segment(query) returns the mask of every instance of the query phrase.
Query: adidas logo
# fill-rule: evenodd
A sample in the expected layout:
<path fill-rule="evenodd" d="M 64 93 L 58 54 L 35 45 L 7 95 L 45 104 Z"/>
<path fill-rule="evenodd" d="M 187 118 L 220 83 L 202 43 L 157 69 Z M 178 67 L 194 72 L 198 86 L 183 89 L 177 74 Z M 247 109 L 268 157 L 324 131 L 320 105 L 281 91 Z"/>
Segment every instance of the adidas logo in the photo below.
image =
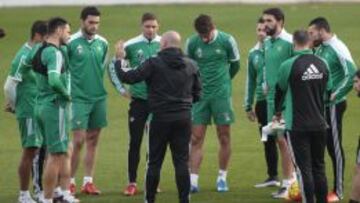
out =
<path fill-rule="evenodd" d="M 303 73 L 302 78 L 303 81 L 310 80 L 322 79 L 323 77 L 323 73 L 320 73 L 319 71 L 314 64 L 312 64 L 307 68 L 306 72 Z"/>

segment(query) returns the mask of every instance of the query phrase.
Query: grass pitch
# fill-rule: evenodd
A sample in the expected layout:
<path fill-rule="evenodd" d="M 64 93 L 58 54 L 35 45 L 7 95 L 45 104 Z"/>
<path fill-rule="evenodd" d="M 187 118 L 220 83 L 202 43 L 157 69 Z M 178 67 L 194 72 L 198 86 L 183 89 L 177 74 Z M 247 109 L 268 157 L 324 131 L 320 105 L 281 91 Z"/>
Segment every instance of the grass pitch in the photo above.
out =
<path fill-rule="evenodd" d="M 270 198 L 270 193 L 275 189 L 255 189 L 252 185 L 266 178 L 263 148 L 260 142 L 256 124 L 247 121 L 242 107 L 244 95 L 244 89 L 246 70 L 246 61 L 248 50 L 253 47 L 256 41 L 255 34 L 255 24 L 263 9 L 272 5 L 243 5 L 231 4 L 229 5 L 175 5 L 153 6 L 117 6 L 101 7 L 102 14 L 101 21 L 101 34 L 109 40 L 112 49 L 117 39 L 128 39 L 139 34 L 140 30 L 140 17 L 143 12 L 150 11 L 156 13 L 160 20 L 161 32 L 171 29 L 179 31 L 185 39 L 193 32 L 193 19 L 200 13 L 206 13 L 212 15 L 218 28 L 235 35 L 241 50 L 241 70 L 233 82 L 233 101 L 237 119 L 232 128 L 232 144 L 233 152 L 229 172 L 230 192 L 221 194 L 215 191 L 215 184 L 217 173 L 217 138 L 213 127 L 209 127 L 204 150 L 205 155 L 200 174 L 200 182 L 201 192 L 191 197 L 193 202 L 204 203 L 250 203 L 263 203 L 280 202 Z M 103 130 L 98 152 L 95 181 L 104 194 L 94 197 L 79 196 L 82 202 L 130 202 L 143 202 L 143 194 L 129 198 L 122 195 L 122 191 L 127 182 L 127 169 L 126 164 L 128 136 L 127 123 L 128 100 L 120 97 L 106 77 L 105 81 L 108 92 L 108 127 Z M 73 32 L 78 31 L 80 7 L 53 7 L 37 8 L 0 8 L 0 26 L 5 28 L 7 32 L 6 38 L 0 40 L 0 84 L 4 82 L 13 56 L 23 43 L 28 39 L 30 26 L 33 21 L 39 19 L 47 19 L 52 16 L 63 16 L 71 22 Z M 301 4 L 297 5 L 282 5 L 286 15 L 286 28 L 290 33 L 299 28 L 306 28 L 309 21 L 313 18 L 319 16 L 324 16 L 328 18 L 334 31 L 349 47 L 357 64 L 359 65 L 360 50 L 359 41 L 360 27 L 358 21 L 360 17 L 360 4 Z M 18 193 L 17 166 L 21 151 L 17 125 L 14 116 L 0 110 L 0 203 L 16 202 Z M 344 121 L 344 136 L 343 140 L 346 156 L 345 188 L 346 200 L 350 191 L 351 181 L 355 159 L 355 150 L 359 131 L 360 101 L 352 92 L 348 98 L 348 106 Z M 162 172 L 161 187 L 164 192 L 157 196 L 158 202 L 177 202 L 177 193 L 174 178 L 173 166 L 168 154 Z M 138 172 L 139 176 L 138 183 L 142 191 L 145 168 L 145 160 L 146 144 L 143 144 L 142 160 Z M 331 163 L 327 156 L 327 171 L 329 186 L 332 187 Z M 77 174 L 78 186 L 82 180 L 82 167 Z M 4 96 L 0 94 L 0 105 L 4 105 Z"/>

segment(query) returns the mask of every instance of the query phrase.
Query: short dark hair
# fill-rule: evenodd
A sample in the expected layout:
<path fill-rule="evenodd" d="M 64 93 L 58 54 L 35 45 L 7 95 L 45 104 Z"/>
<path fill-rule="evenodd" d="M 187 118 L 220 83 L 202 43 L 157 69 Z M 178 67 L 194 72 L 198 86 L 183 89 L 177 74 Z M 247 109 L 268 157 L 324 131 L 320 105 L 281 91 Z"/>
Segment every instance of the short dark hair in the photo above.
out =
<path fill-rule="evenodd" d="M 310 37 L 307 31 L 302 29 L 300 30 L 296 30 L 293 34 L 293 38 L 294 44 L 298 45 L 303 46 L 309 43 L 310 41 Z"/>
<path fill-rule="evenodd" d="M 357 78 L 359 78 L 360 80 L 360 70 L 357 70 L 355 74 Z"/>
<path fill-rule="evenodd" d="M 60 17 L 53 17 L 55 18 L 51 18 L 48 22 L 48 34 L 53 34 L 58 29 L 56 28 L 62 27 L 68 24 L 68 22 L 64 19 Z"/>
<path fill-rule="evenodd" d="M 31 31 L 31 39 L 33 39 L 34 38 L 36 33 L 40 34 L 41 36 L 45 36 L 47 34 L 48 26 L 47 28 L 47 23 L 46 21 L 38 20 L 36 21 L 32 24 Z"/>
<path fill-rule="evenodd" d="M 215 26 L 213 22 L 211 17 L 209 15 L 203 14 L 201 14 L 195 19 L 194 26 L 196 30 L 199 34 L 206 34 L 210 33 L 210 31 L 214 29 Z"/>
<path fill-rule="evenodd" d="M 157 18 L 155 14 L 148 12 L 147 12 L 143 14 L 141 19 L 141 23 L 144 23 L 146 21 L 152 20 L 150 21 L 155 20 L 157 20 Z"/>
<path fill-rule="evenodd" d="M 318 17 L 314 19 L 309 23 L 309 26 L 315 25 L 317 29 L 323 29 L 327 32 L 331 32 L 330 24 L 328 22 L 326 18 L 322 17 Z"/>
<path fill-rule="evenodd" d="M 264 23 L 264 19 L 261 17 L 260 17 L 257 22 L 259 24 L 260 24 Z"/>
<path fill-rule="evenodd" d="M 265 9 L 263 12 L 263 14 L 271 15 L 275 17 L 274 18 L 278 21 L 282 21 L 285 22 L 285 16 L 283 12 L 280 8 L 267 8 L 269 9 Z"/>
<path fill-rule="evenodd" d="M 94 16 L 100 16 L 101 14 L 99 10 L 98 11 L 97 7 L 93 6 L 88 6 L 84 8 L 83 9 L 81 12 L 80 18 L 84 21 L 86 20 L 89 15 Z"/>

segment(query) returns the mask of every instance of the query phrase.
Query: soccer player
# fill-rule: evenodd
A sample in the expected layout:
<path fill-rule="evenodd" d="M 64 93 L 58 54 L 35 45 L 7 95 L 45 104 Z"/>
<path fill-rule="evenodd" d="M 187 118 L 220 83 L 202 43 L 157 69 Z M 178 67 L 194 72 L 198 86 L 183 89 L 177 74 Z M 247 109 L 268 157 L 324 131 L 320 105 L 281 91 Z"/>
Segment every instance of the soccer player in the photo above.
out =
<path fill-rule="evenodd" d="M 101 129 L 107 125 L 106 112 L 106 91 L 103 82 L 103 78 L 108 48 L 108 44 L 107 40 L 97 34 L 100 23 L 100 11 L 95 7 L 84 7 L 80 15 L 81 21 L 81 27 L 79 31 L 71 36 L 68 46 L 68 53 L 70 62 L 71 84 L 72 106 L 72 129 L 74 134 L 73 143 L 74 148 L 71 163 L 71 182 L 70 191 L 74 194 L 76 190 L 75 179 L 75 175 L 79 164 L 80 152 L 85 141 L 86 149 L 84 160 L 84 170 L 85 174 L 81 190 L 82 193 L 93 195 L 98 195 L 100 192 L 93 182 L 93 178 L 96 154 L 97 145 L 99 138 Z"/>
<path fill-rule="evenodd" d="M 27 56 L 31 51 L 34 45 L 43 41 L 47 33 L 47 26 L 45 21 L 41 21 L 37 20 L 32 24 L 30 36 L 30 40 L 23 45 L 17 53 L 12 62 L 10 72 L 4 85 L 5 95 L 7 101 L 5 109 L 9 112 L 15 112 L 19 127 L 22 147 L 23 148 L 22 155 L 18 169 L 18 172 L 20 184 L 20 192 L 18 200 L 19 203 L 33 203 L 34 201 L 31 197 L 28 189 L 29 185 L 32 162 L 39 148 L 42 146 L 43 140 L 42 136 L 36 132 L 35 127 L 34 107 L 37 91 L 34 73 L 30 67 L 25 67 L 24 63 Z"/>
<path fill-rule="evenodd" d="M 229 190 L 226 178 L 229 161 L 231 154 L 230 131 L 230 126 L 234 121 L 234 114 L 232 106 L 231 89 L 231 79 L 234 78 L 240 67 L 240 57 L 237 44 L 233 36 L 217 29 L 211 17 L 207 15 L 201 14 L 194 20 L 194 26 L 197 33 L 189 38 L 186 43 L 185 51 L 189 57 L 196 61 L 199 67 L 201 79 L 203 86 L 203 93 L 200 101 L 193 106 L 192 113 L 192 121 L 193 125 L 191 142 L 190 159 L 191 183 L 191 192 L 199 192 L 198 182 L 199 174 L 199 170 L 203 156 L 202 146 L 203 146 L 207 125 L 210 125 L 213 119 L 216 125 L 217 132 L 220 148 L 218 155 L 219 163 L 219 172 L 216 184 L 217 191 L 221 192 L 225 192 Z"/>
<path fill-rule="evenodd" d="M 267 114 L 266 93 L 264 89 L 264 77 L 263 73 L 264 69 L 264 57 L 263 42 L 266 36 L 264 21 L 261 17 L 257 22 L 256 31 L 257 39 L 258 41 L 254 48 L 250 50 L 248 58 L 248 65 L 246 85 L 245 93 L 245 103 L 244 107 L 247 114 L 248 119 L 253 122 L 257 120 L 259 124 L 260 135 L 262 134 L 261 131 L 262 127 L 267 125 Z M 267 141 L 264 142 L 264 146 L 267 169 L 268 178 L 263 182 L 255 185 L 256 188 L 259 188 L 271 186 L 280 186 L 280 182 L 278 180 L 278 173 L 277 169 L 278 157 L 276 141 L 274 136 L 270 136 Z M 254 99 L 254 93 L 256 96 L 255 113 L 252 107 Z"/>
<path fill-rule="evenodd" d="M 48 155 L 44 171 L 44 194 L 45 198 L 44 203 L 53 203 L 53 193 L 56 186 L 59 183 L 64 191 L 63 202 L 70 203 L 78 202 L 78 200 L 72 197 L 69 190 L 70 176 L 70 158 L 68 153 L 69 135 L 69 121 L 70 79 L 66 51 L 61 48 L 70 39 L 70 27 L 67 21 L 62 18 L 57 17 L 49 20 L 48 25 L 48 35 L 45 43 L 43 43 L 37 48 L 32 61 L 33 69 L 36 74 L 36 82 L 38 90 L 37 99 L 35 107 L 35 113 L 39 130 L 46 141 L 46 146 Z"/>
<path fill-rule="evenodd" d="M 333 188 L 329 194 L 329 202 L 338 201 L 343 198 L 343 191 L 344 171 L 345 163 L 344 152 L 342 144 L 342 121 L 343 115 L 346 109 L 346 96 L 352 88 L 353 77 L 355 73 L 356 66 L 347 47 L 336 35 L 332 33 L 328 22 L 324 17 L 319 17 L 312 20 L 309 24 L 308 32 L 309 32 L 312 38 L 314 46 L 319 46 L 316 50 L 316 54 L 324 59 L 328 63 L 331 73 L 334 88 L 330 100 L 331 100 L 331 104 L 327 106 L 327 121 L 330 126 L 328 130 L 327 146 L 328 152 L 332 160 L 334 180 L 333 184 Z"/>
<path fill-rule="evenodd" d="M 283 62 L 291 57 L 293 53 L 292 36 L 284 30 L 285 18 L 283 11 L 278 8 L 270 8 L 263 11 L 263 17 L 268 37 L 264 41 L 264 52 L 265 70 L 264 74 L 267 96 L 267 119 L 270 123 L 275 112 L 274 100 L 275 96 L 275 86 L 280 65 Z M 277 136 L 277 141 L 280 151 L 282 163 L 283 180 L 281 188 L 276 192 L 271 194 L 275 198 L 286 198 L 288 194 L 288 189 L 294 179 L 294 170 L 286 140 L 283 136 Z"/>
<path fill-rule="evenodd" d="M 330 72 L 326 62 L 319 57 L 314 55 L 310 47 L 311 41 L 308 33 L 304 30 L 299 30 L 294 32 L 294 56 L 282 63 L 279 71 L 277 84 L 275 101 L 276 113 L 274 120 L 280 121 L 282 111 L 284 112 L 283 116 L 285 120 L 286 129 L 288 133 L 287 137 L 290 148 L 293 154 L 293 159 L 295 163 L 302 193 L 302 202 L 311 203 L 327 203 L 327 182 L 325 172 L 325 164 L 324 159 L 326 140 L 326 131 L 327 125 L 325 117 L 325 103 L 329 99 L 326 99 L 331 91 L 331 85 Z M 283 106 L 285 106 L 285 110 L 283 111 Z"/>
<path fill-rule="evenodd" d="M 169 145 L 171 150 L 175 171 L 180 203 L 189 203 L 190 179 L 188 167 L 189 151 L 189 145 L 191 134 L 191 109 L 192 103 L 197 101 L 200 97 L 201 85 L 199 78 L 199 72 L 195 62 L 184 56 L 180 48 L 181 44 L 181 37 L 176 31 L 169 31 L 163 34 L 161 41 L 161 50 L 157 56 L 147 60 L 137 69 L 124 72 L 121 68 L 122 64 L 121 59 L 116 62 L 117 76 L 123 81 L 132 84 L 144 80 L 148 86 L 148 98 L 150 111 L 153 115 L 150 126 L 149 143 L 149 160 L 147 165 L 145 202 L 150 203 L 155 203 L 156 189 L 159 183 L 161 167 L 166 153 L 167 145 Z"/>
<path fill-rule="evenodd" d="M 136 181 L 137 177 L 137 171 L 140 159 L 140 154 L 141 144 L 144 132 L 144 129 L 149 116 L 149 107 L 147 97 L 147 85 L 143 82 L 130 85 L 130 92 L 128 92 L 121 85 L 121 83 L 116 76 L 114 69 L 114 61 L 109 67 L 110 77 L 117 90 L 125 97 L 130 97 L 131 99 L 128 115 L 129 138 L 128 161 L 128 184 L 124 191 L 124 195 L 133 196 L 138 192 Z M 160 40 L 161 38 L 157 33 L 159 29 L 159 24 L 156 16 L 151 13 L 143 13 L 141 21 L 142 34 L 127 41 L 124 45 L 125 56 L 123 56 L 122 61 L 128 63 L 130 68 L 136 69 L 148 58 L 156 56 L 158 51 L 160 50 Z"/>
<path fill-rule="evenodd" d="M 356 160 L 356 164 L 355 169 L 356 173 L 353 179 L 352 191 L 350 195 L 350 199 L 349 203 L 360 203 L 360 136 L 357 150 Z M 357 93 L 358 97 L 360 97 L 360 70 L 357 70 L 357 71 L 354 78 L 354 85 L 353 83 L 354 88 Z"/>

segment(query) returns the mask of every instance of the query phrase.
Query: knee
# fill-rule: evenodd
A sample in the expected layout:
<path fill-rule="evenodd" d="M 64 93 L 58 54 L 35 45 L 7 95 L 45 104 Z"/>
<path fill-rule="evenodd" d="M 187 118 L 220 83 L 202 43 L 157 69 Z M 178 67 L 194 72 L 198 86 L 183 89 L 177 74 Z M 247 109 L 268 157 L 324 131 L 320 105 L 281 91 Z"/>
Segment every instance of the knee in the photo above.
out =
<path fill-rule="evenodd" d="M 180 164 L 176 164 L 175 167 L 175 172 L 176 176 L 189 176 L 189 171 L 187 163 L 178 163 Z"/>
<path fill-rule="evenodd" d="M 148 164 L 147 172 L 147 176 L 153 176 L 160 175 L 160 173 L 161 167 L 159 165 L 153 164 Z"/>
<path fill-rule="evenodd" d="M 192 147 L 200 147 L 202 145 L 204 138 L 203 136 L 199 135 L 197 135 L 193 134 L 191 138 L 191 143 Z"/>
<path fill-rule="evenodd" d="M 91 133 L 87 135 L 86 139 L 86 143 L 88 147 L 93 147 L 93 148 L 97 146 L 99 135 L 100 134 L 95 133 Z"/>
<path fill-rule="evenodd" d="M 84 141 L 84 139 L 80 136 L 74 136 L 73 142 L 73 146 L 72 146 L 74 151 L 79 150 L 82 148 Z"/>

